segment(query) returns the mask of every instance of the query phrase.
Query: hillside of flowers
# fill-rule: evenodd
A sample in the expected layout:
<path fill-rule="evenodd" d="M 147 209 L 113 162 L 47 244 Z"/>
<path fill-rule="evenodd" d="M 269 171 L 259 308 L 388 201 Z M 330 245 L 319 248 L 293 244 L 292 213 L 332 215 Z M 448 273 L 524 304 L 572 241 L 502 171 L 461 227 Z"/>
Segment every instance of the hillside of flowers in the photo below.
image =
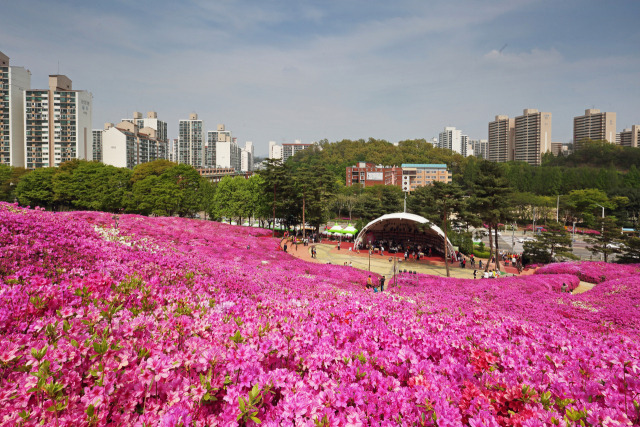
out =
<path fill-rule="evenodd" d="M 155 218 L 87 212 L 53 213 L 0 204 L 0 425 L 72 425 L 201 426 L 406 425 L 447 426 L 640 425 L 639 267 L 594 263 L 552 265 L 531 276 L 476 280 L 450 279 L 404 273 L 381 294 L 363 289 L 368 272 L 342 266 L 306 263 L 278 250 L 278 241 L 264 230 L 176 218 Z M 560 292 L 564 282 L 571 290 L 588 277 L 599 283 L 592 291 L 575 295 Z"/>

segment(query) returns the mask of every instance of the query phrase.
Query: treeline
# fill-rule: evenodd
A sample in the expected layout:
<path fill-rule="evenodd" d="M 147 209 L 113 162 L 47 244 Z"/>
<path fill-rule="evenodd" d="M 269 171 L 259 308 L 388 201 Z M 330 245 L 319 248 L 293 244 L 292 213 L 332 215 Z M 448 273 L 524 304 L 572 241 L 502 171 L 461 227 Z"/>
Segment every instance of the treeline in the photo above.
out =
<path fill-rule="evenodd" d="M 523 162 L 509 162 L 496 164 L 498 169 L 515 193 L 520 193 L 519 204 L 521 199 L 529 201 L 526 207 L 520 207 L 522 221 L 533 218 L 533 207 L 538 207 L 538 212 L 548 216 L 556 206 L 559 195 L 561 208 L 570 193 L 581 190 L 595 189 L 605 194 L 607 198 L 625 197 L 629 200 L 624 206 L 617 204 L 615 213 L 624 226 L 634 226 L 640 216 L 640 173 L 636 166 L 640 159 L 640 149 L 620 146 L 603 141 L 585 141 L 578 153 L 556 157 L 549 153 L 543 156 L 542 166 L 532 166 Z M 346 167 L 353 166 L 356 162 L 363 161 L 390 166 L 399 166 L 403 163 L 446 163 L 453 174 L 454 181 L 468 194 L 472 193 L 482 165 L 485 161 L 476 157 L 464 157 L 449 150 L 439 149 L 422 139 L 401 141 L 396 145 L 383 140 L 362 140 L 344 140 L 333 143 L 322 141 L 318 147 L 302 151 L 288 160 L 292 168 L 322 165 L 334 174 L 340 182 L 345 183 Z M 341 206 L 362 206 L 364 202 L 361 188 L 343 188 L 339 191 L 344 195 L 336 201 L 335 212 L 340 214 Z M 346 197 L 348 202 L 340 202 Z M 354 198 L 360 200 L 354 204 Z"/>
<path fill-rule="evenodd" d="M 555 156 L 549 153 L 543 156 L 542 166 L 532 166 L 523 162 L 508 162 L 499 164 L 511 187 L 518 191 L 547 196 L 555 196 L 568 193 L 573 190 L 592 188 L 596 188 L 610 194 L 617 193 L 626 188 L 640 188 L 640 173 L 635 165 L 640 164 L 640 149 L 620 146 L 603 141 L 585 141 L 579 151 L 568 156 Z M 403 163 L 443 163 L 448 165 L 457 183 L 467 190 L 471 188 L 480 166 L 482 160 L 472 156 L 466 158 L 449 150 L 437 148 L 423 139 L 401 141 L 396 145 L 386 141 L 371 138 L 367 140 L 344 140 L 332 143 L 325 140 L 320 142 L 319 146 L 297 153 L 290 161 L 293 167 L 304 164 L 310 166 L 322 165 L 344 183 L 346 179 L 346 167 L 352 166 L 361 161 L 388 166 L 399 166 Z"/>
<path fill-rule="evenodd" d="M 0 166 L 0 185 L 3 190 L 2 199 L 6 201 L 18 201 L 21 205 L 38 206 L 51 210 L 94 210 L 110 212 L 126 212 L 147 215 L 178 216 L 192 216 L 201 209 L 202 202 L 211 186 L 190 166 L 177 164 L 164 160 L 143 164 L 132 170 L 107 165 L 97 162 L 74 160 L 63 164 L 55 168 L 39 168 L 26 173 L 22 171 L 4 166 Z M 7 186 L 6 180 L 8 176 L 9 182 Z"/>
<path fill-rule="evenodd" d="M 543 158 L 543 165 L 553 166 L 582 167 L 588 166 L 600 168 L 613 168 L 624 171 L 629 170 L 632 166 L 640 164 L 640 149 L 632 147 L 621 146 L 604 141 L 599 141 L 585 140 L 580 143 L 580 149 L 567 156 L 562 155 L 558 156 L 549 155 Z"/>

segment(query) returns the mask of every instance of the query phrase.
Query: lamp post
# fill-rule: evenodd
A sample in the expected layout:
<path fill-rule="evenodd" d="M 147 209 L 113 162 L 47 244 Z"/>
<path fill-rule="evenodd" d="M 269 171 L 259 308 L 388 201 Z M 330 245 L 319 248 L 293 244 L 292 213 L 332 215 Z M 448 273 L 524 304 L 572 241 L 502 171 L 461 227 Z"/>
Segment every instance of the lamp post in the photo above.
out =
<path fill-rule="evenodd" d="M 602 208 L 602 219 L 604 220 L 605 215 L 605 207 L 597 203 L 594 203 L 598 206 Z M 601 228 L 601 232 L 603 235 L 604 229 L 604 221 L 603 222 Z M 603 254 L 601 251 L 601 261 L 603 258 Z"/>

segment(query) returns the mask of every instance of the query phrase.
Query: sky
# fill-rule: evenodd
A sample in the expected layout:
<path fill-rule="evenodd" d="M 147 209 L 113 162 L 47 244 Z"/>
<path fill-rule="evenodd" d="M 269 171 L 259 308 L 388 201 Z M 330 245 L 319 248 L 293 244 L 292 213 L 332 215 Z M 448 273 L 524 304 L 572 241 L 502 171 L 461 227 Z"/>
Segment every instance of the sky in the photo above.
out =
<path fill-rule="evenodd" d="M 552 141 L 566 143 L 572 140 L 573 117 L 582 115 L 588 107 L 617 113 L 617 131 L 640 122 L 640 0 L 486 0 L 317 0 L 157 0 L 149 1 L 24 0 L 4 2 L 0 9 L 0 50 L 11 58 L 11 64 L 31 70 L 31 88 L 47 88 L 49 74 L 63 74 L 72 79 L 74 89 L 89 90 L 93 95 L 93 128 L 132 117 L 133 111 L 157 111 L 158 118 L 167 122 L 170 138 L 177 138 L 178 121 L 196 112 L 208 131 L 223 123 L 241 145 L 252 140 L 257 156 L 266 155 L 269 141 L 283 142 L 377 138 L 389 141 L 435 137 L 447 126 L 454 126 L 472 139 L 486 139 L 488 123 L 497 115 L 519 116 L 528 107 L 552 113 Z"/>

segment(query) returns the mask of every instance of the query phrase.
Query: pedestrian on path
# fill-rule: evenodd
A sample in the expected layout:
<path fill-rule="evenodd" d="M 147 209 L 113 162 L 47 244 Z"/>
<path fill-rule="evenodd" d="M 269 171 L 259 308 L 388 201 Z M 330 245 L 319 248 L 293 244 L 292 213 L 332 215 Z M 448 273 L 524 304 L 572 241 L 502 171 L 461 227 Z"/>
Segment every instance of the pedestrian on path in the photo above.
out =
<path fill-rule="evenodd" d="M 384 291 L 385 277 L 384 275 L 380 277 L 380 287 L 382 293 Z"/>

